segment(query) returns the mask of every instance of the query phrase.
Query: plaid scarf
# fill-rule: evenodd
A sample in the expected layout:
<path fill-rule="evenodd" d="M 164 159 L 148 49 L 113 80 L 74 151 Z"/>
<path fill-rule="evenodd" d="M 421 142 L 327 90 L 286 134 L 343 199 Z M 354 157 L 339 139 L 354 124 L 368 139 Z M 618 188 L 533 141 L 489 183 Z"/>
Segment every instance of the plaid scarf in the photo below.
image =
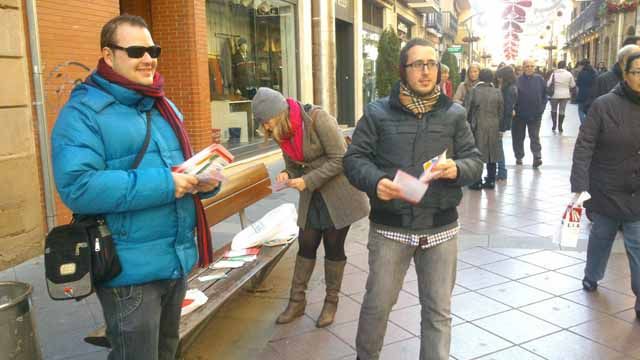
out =
<path fill-rule="evenodd" d="M 424 114 L 432 110 L 438 100 L 441 93 L 439 85 L 436 85 L 431 93 L 424 96 L 420 96 L 407 87 L 404 83 L 401 83 L 400 88 L 400 93 L 399 97 L 402 105 L 412 112 L 418 117 L 420 117 Z"/>
<path fill-rule="evenodd" d="M 184 125 L 165 96 L 164 91 L 164 78 L 157 72 L 155 73 L 152 85 L 148 86 L 138 84 L 131 81 L 115 72 L 103 59 L 100 59 L 97 68 L 97 73 L 106 80 L 130 90 L 136 91 L 141 94 L 155 99 L 155 105 L 162 116 L 170 125 L 179 141 L 184 158 L 188 159 L 194 155 Z M 203 205 L 198 195 L 192 195 L 196 211 L 199 264 L 203 268 L 208 266 L 213 261 L 213 253 L 211 245 L 211 236 L 207 222 Z M 189 271 L 192 269 L 185 269 Z M 92 81 L 87 79 L 88 82 Z"/>

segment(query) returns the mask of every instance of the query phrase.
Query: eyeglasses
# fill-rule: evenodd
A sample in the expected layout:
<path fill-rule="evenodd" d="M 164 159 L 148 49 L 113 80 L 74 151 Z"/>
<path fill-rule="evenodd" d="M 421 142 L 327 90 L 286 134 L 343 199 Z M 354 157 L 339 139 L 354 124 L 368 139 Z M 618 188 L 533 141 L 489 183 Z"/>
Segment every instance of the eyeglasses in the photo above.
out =
<path fill-rule="evenodd" d="M 632 76 L 636 77 L 640 76 L 640 70 L 630 70 L 632 71 L 627 71 L 628 74 Z"/>
<path fill-rule="evenodd" d="M 161 47 L 156 45 L 151 46 L 147 47 L 143 46 L 135 46 L 123 47 L 113 44 L 109 44 L 108 47 L 113 49 L 122 50 L 126 52 L 128 57 L 137 59 L 143 57 L 145 53 L 148 53 L 150 57 L 155 59 L 159 57 L 161 53 Z"/>
<path fill-rule="evenodd" d="M 437 61 L 431 60 L 425 62 L 422 60 L 417 60 L 412 63 L 404 65 L 405 68 L 410 68 L 416 71 L 424 71 L 425 67 L 429 70 L 433 70 L 437 68 L 439 64 Z"/>

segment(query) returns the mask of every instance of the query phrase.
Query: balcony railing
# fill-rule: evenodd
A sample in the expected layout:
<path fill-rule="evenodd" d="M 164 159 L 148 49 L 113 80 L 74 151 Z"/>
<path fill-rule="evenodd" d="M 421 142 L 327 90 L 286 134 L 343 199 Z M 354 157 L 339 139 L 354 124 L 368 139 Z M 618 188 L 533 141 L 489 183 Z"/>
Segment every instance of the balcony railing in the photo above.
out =
<path fill-rule="evenodd" d="M 442 13 L 442 26 L 443 34 L 453 39 L 456 37 L 458 29 L 458 21 L 456 16 L 450 12 L 446 11 Z"/>
<path fill-rule="evenodd" d="M 440 11 L 440 0 L 404 0 L 408 7 L 413 8 L 422 13 L 426 13 L 430 11 Z"/>
<path fill-rule="evenodd" d="M 582 34 L 589 30 L 594 29 L 600 26 L 600 19 L 598 16 L 598 10 L 603 2 L 605 0 L 593 0 L 591 4 L 572 21 L 567 30 L 567 40 L 570 42 Z"/>
<path fill-rule="evenodd" d="M 424 25 L 426 29 L 430 29 L 434 30 L 439 33 L 443 33 L 443 29 L 442 14 L 439 12 L 432 11 L 425 14 L 424 13 L 425 19 L 425 23 Z"/>

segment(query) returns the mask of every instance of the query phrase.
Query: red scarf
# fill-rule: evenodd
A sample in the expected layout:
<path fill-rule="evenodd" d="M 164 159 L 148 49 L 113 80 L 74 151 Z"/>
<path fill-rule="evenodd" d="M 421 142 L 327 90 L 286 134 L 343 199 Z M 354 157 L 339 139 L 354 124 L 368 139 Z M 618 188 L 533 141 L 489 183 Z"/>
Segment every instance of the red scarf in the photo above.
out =
<path fill-rule="evenodd" d="M 297 101 L 288 97 L 287 102 L 289 106 L 289 118 L 291 129 L 291 133 L 285 138 L 281 138 L 280 146 L 284 153 L 286 153 L 292 160 L 300 162 L 304 161 L 303 148 L 303 129 L 302 110 Z"/>
<path fill-rule="evenodd" d="M 154 73 L 153 85 L 148 86 L 135 83 L 116 73 L 110 66 L 105 63 L 104 59 L 100 59 L 97 68 L 97 73 L 106 80 L 130 90 L 136 91 L 141 94 L 155 99 L 155 105 L 162 116 L 170 125 L 179 141 L 184 158 L 188 159 L 193 156 L 193 151 L 191 147 L 187 133 L 182 122 L 174 110 L 165 96 L 163 87 L 164 83 L 163 77 L 157 72 Z M 204 208 L 198 195 L 192 195 L 195 204 L 197 224 L 197 231 L 199 262 L 200 267 L 206 267 L 212 262 L 213 254 L 211 243 L 211 237 L 205 214 Z"/>

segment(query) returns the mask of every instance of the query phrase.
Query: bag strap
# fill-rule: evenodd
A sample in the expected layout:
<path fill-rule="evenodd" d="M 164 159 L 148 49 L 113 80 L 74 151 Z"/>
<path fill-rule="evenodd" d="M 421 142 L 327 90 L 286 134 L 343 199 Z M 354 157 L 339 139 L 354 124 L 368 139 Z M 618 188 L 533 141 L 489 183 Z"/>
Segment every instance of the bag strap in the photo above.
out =
<path fill-rule="evenodd" d="M 146 133 L 144 142 L 142 147 L 138 154 L 137 154 L 133 164 L 130 169 L 136 169 L 139 165 L 143 158 L 150 142 L 151 132 L 151 111 L 147 111 L 146 114 Z"/>

